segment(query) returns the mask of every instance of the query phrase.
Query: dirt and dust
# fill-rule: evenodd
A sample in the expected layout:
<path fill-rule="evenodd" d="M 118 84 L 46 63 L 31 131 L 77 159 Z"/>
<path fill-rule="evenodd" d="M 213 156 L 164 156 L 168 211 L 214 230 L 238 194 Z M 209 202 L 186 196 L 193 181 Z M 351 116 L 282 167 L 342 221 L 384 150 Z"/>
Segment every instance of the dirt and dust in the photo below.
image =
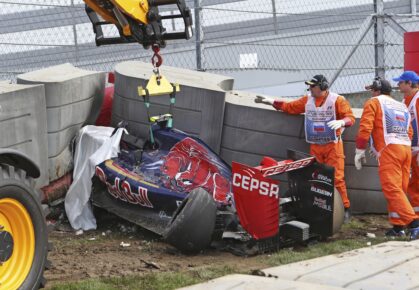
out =
<path fill-rule="evenodd" d="M 45 275 L 48 280 L 48 288 L 62 281 L 75 281 L 92 278 L 148 274 L 152 272 L 187 271 L 207 267 L 227 266 L 245 271 L 250 271 L 269 267 L 264 260 L 263 256 L 247 257 L 240 257 L 226 252 L 210 249 L 196 256 L 189 256 L 183 255 L 171 246 L 163 242 L 160 237 L 152 233 L 109 214 L 100 214 L 98 218 L 98 230 L 86 232 L 78 235 L 67 226 L 60 226 L 50 234 L 50 239 L 53 243 L 53 250 L 49 256 L 53 266 Z M 385 230 L 388 226 L 385 216 L 368 215 L 353 217 L 353 221 L 330 240 L 352 239 L 364 236 L 368 233 L 383 236 Z"/>
<path fill-rule="evenodd" d="M 250 270 L 260 268 L 264 266 L 256 257 L 248 258 L 238 257 L 228 253 L 210 249 L 198 255 L 192 256 L 183 255 L 173 247 L 163 242 L 159 236 L 110 214 L 102 213 L 97 217 L 98 229 L 82 233 L 74 231 L 66 224 L 57 227 L 50 235 L 50 240 L 53 244 L 53 249 L 49 256 L 53 266 L 44 274 L 48 281 L 47 288 L 59 282 L 70 281 L 76 281 L 90 278 L 147 274 L 152 272 L 183 271 L 211 266 L 240 266 Z"/>
<path fill-rule="evenodd" d="M 384 237 L 387 230 L 391 227 L 389 223 L 386 215 L 356 215 L 352 217 L 350 224 L 343 225 L 342 230 L 329 239 L 331 240 L 341 240 L 354 239 L 367 236 L 368 233 L 373 234 L 377 237 Z"/>

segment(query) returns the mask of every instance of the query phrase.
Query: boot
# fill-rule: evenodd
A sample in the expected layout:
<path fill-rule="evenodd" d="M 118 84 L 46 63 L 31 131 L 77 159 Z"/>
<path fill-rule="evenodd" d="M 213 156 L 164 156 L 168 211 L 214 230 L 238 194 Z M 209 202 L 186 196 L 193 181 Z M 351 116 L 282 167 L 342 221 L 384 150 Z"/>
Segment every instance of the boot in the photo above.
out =
<path fill-rule="evenodd" d="M 394 226 L 392 229 L 388 230 L 385 234 L 386 237 L 391 238 L 398 238 L 406 236 L 406 232 L 405 231 L 402 227 L 398 226 Z M 419 232 L 418 233 L 419 235 Z"/>
<path fill-rule="evenodd" d="M 411 228 L 410 230 L 410 234 L 409 238 L 410 240 L 414 240 L 419 239 L 419 227 L 415 227 L 417 228 Z"/>
<path fill-rule="evenodd" d="M 413 220 L 409 225 L 409 230 L 410 234 L 409 238 L 410 240 L 414 240 L 419 239 L 419 220 Z"/>
<path fill-rule="evenodd" d="M 344 224 L 346 224 L 350 222 L 351 216 L 350 208 L 345 208 L 344 219 Z"/>

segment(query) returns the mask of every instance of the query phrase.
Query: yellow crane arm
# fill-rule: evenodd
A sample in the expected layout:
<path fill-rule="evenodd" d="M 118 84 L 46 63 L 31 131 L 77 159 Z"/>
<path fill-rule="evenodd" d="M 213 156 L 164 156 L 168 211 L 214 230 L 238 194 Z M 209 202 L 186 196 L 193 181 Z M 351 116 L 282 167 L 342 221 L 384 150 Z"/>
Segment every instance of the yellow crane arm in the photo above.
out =
<path fill-rule="evenodd" d="M 86 11 L 93 25 L 93 29 L 96 35 L 96 45 L 101 45 L 138 42 L 146 48 L 156 44 L 164 48 L 166 40 L 181 39 L 188 39 L 192 37 L 192 15 L 189 9 L 185 4 L 184 0 L 84 0 L 86 7 Z M 172 32 L 168 33 L 163 25 L 163 20 L 168 19 L 175 19 L 182 18 L 184 23 L 184 30 L 180 32 Z M 119 37 L 105 37 L 101 26 L 110 24 L 115 25 L 119 32 Z M 159 13 L 158 7 L 164 5 L 176 5 L 179 14 L 161 15 Z"/>

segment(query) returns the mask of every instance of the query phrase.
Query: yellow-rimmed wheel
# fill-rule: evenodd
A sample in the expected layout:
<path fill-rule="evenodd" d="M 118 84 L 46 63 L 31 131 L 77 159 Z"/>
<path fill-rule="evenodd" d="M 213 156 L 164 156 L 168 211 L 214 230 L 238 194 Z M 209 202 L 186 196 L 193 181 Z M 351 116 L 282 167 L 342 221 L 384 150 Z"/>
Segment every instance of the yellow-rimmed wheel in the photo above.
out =
<path fill-rule="evenodd" d="M 45 282 L 43 275 L 44 270 L 47 264 L 48 240 L 47 227 L 46 227 L 44 211 L 40 203 L 38 194 L 34 191 L 32 184 L 31 179 L 26 177 L 25 171 L 16 169 L 12 166 L 0 164 L 0 289 L 37 289 L 44 286 Z"/>
<path fill-rule="evenodd" d="M 22 284 L 29 273 L 34 258 L 35 246 L 34 230 L 30 215 L 23 205 L 17 200 L 10 198 L 2 198 L 0 202 L 0 233 L 3 241 L 0 245 L 0 253 L 4 253 L 0 259 L 1 264 L 0 269 L 0 281 L 0 285 L 6 289 L 16 289 Z"/>

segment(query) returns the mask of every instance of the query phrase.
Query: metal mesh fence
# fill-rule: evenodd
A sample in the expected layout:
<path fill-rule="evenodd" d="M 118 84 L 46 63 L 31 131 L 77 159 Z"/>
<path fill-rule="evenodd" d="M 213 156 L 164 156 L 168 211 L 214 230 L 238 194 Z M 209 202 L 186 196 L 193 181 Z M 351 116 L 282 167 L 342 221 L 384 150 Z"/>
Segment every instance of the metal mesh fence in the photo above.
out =
<path fill-rule="evenodd" d="M 203 51 L 205 62 L 204 66 L 206 70 L 221 72 L 242 70 L 270 70 L 278 72 L 287 72 L 287 74 L 277 74 L 281 77 L 273 87 L 273 91 L 285 89 L 285 94 L 294 95 L 303 92 L 305 86 L 290 86 L 292 90 L 286 90 L 288 84 L 302 81 L 320 73 L 332 80 L 335 75 L 339 76 L 333 84 L 333 89 L 341 93 L 348 93 L 362 91 L 366 83 L 370 83 L 376 72 L 377 66 L 375 62 L 375 47 L 383 44 L 385 51 L 385 63 L 381 64 L 386 71 L 386 77 L 390 78 L 399 73 L 403 66 L 403 37 L 386 25 L 384 33 L 384 43 L 376 43 L 374 35 L 374 26 L 369 26 L 368 18 L 375 13 L 375 1 L 367 0 L 342 1 L 330 0 L 312 1 L 282 0 L 242 1 L 233 8 L 234 3 L 204 8 L 204 35 L 201 40 L 206 45 Z M 407 14 L 393 18 L 407 31 L 415 31 L 419 23 L 408 17 L 411 7 L 411 1 L 384 1 L 384 14 Z M 237 19 L 248 19 L 244 24 L 236 25 Z M 224 26 L 227 31 L 217 38 L 217 31 L 222 30 Z M 215 21 L 218 25 L 218 30 L 212 25 Z M 361 37 L 364 31 L 366 36 Z"/>
<path fill-rule="evenodd" d="M 256 90 L 260 87 L 270 86 L 276 90 L 286 89 L 288 95 L 299 95 L 304 88 L 302 81 L 320 72 L 332 80 L 338 76 L 333 85 L 333 90 L 343 93 L 362 91 L 365 84 L 369 82 L 379 68 L 385 69 L 386 78 L 395 77 L 403 68 L 403 36 L 390 25 L 388 18 L 392 18 L 405 31 L 419 31 L 419 20 L 412 16 L 417 4 L 410 0 L 384 0 L 384 43 L 377 43 L 376 29 L 369 20 L 376 10 L 375 4 L 381 0 L 315 0 L 311 1 L 299 0 L 187 0 L 188 4 L 194 14 L 199 12 L 199 28 L 202 33 L 200 39 L 172 42 L 163 50 L 164 64 L 191 69 L 200 68 L 205 71 L 232 75 L 245 79 L 241 83 L 249 83 L 244 87 Z M 68 62 L 83 68 L 108 71 L 112 70 L 116 63 L 127 60 L 140 60 L 149 62 L 152 52 L 137 44 L 129 44 L 101 47 L 95 47 L 93 30 L 84 10 L 84 2 L 80 0 L 0 0 L 0 80 L 13 80 L 17 74 L 61 63 Z M 384 62 L 377 67 L 376 54 L 378 47 L 384 47 Z M 182 25 L 178 20 L 165 25 L 170 32 Z M 111 35 L 116 34 L 116 30 L 109 26 L 104 33 Z M 259 81 L 258 77 L 263 70 L 264 79 Z M 173 13 L 169 7 L 164 13 Z M 200 55 L 201 63 L 196 62 Z"/>

